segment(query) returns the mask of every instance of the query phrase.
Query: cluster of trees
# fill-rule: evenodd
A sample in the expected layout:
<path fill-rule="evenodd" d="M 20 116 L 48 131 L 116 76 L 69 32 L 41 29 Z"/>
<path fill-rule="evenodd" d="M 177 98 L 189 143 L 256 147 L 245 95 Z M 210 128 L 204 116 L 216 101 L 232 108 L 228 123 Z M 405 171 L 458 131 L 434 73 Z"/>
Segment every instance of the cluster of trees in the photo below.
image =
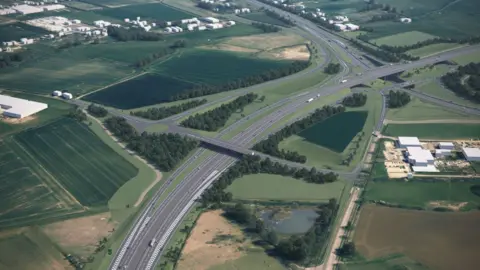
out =
<path fill-rule="evenodd" d="M 209 131 L 216 131 L 225 125 L 227 121 L 233 113 L 238 110 L 242 110 L 245 106 L 251 103 L 257 99 L 259 95 L 252 93 L 248 93 L 248 94 L 241 96 L 230 102 L 214 109 L 201 114 L 197 114 L 188 118 L 181 122 L 181 125 L 185 127 Z"/>
<path fill-rule="evenodd" d="M 353 242 L 345 242 L 340 248 L 336 249 L 336 255 L 340 257 L 350 257 L 354 256 L 356 251 L 355 246 Z"/>
<path fill-rule="evenodd" d="M 407 54 L 401 53 L 393 53 L 388 51 L 382 50 L 384 49 L 373 48 L 367 45 L 362 44 L 361 42 L 356 40 L 354 38 L 350 39 L 350 40 L 352 44 L 369 54 L 370 54 L 384 61 L 391 62 L 398 62 L 402 59 L 407 60 L 414 61 L 419 59 L 419 57 L 415 57 Z M 360 36 L 357 38 L 362 39 Z"/>
<path fill-rule="evenodd" d="M 133 41 L 131 40 L 140 41 L 158 41 L 163 40 L 163 35 L 162 35 L 158 33 L 151 32 L 147 32 L 142 29 L 138 28 L 130 28 L 128 29 L 119 27 L 115 27 L 109 26 L 107 29 L 109 37 L 110 36 L 116 39 L 116 40 L 125 42 L 126 41 Z"/>
<path fill-rule="evenodd" d="M 170 171 L 194 149 L 198 146 L 198 142 L 194 140 L 175 134 L 149 134 L 145 132 L 139 134 L 123 117 L 110 117 L 103 122 L 113 135 L 125 142 L 127 147 L 158 167 L 161 171 Z"/>
<path fill-rule="evenodd" d="M 329 106 L 325 106 L 321 109 L 315 110 L 312 114 L 307 117 L 293 123 L 285 127 L 279 131 L 271 135 L 265 140 L 259 142 L 253 146 L 253 149 L 264 153 L 284 159 L 296 162 L 302 163 L 306 163 L 306 157 L 298 153 L 299 152 L 280 150 L 278 147 L 279 143 L 283 140 L 308 128 L 336 114 L 341 113 L 345 111 L 345 107 L 341 106 L 335 107 Z"/>
<path fill-rule="evenodd" d="M 245 155 L 242 159 L 238 161 L 218 178 L 218 180 L 213 183 L 213 185 L 202 194 L 201 201 L 204 206 L 208 206 L 209 203 L 219 205 L 223 202 L 228 202 L 232 200 L 232 194 L 229 192 L 225 192 L 225 189 L 236 179 L 246 175 L 252 174 L 265 173 L 293 177 L 297 179 L 302 179 L 307 182 L 321 184 L 333 182 L 337 180 L 337 175 L 333 173 L 325 173 L 319 172 L 314 168 L 308 170 L 304 168 L 300 169 L 281 164 L 277 162 L 273 162 L 268 158 L 263 160 L 257 156 L 253 156 Z"/>
<path fill-rule="evenodd" d="M 273 25 L 256 22 L 252 22 L 251 25 L 261 30 L 265 33 L 277 32 L 281 31 L 281 28 Z"/>
<path fill-rule="evenodd" d="M 86 121 L 87 119 L 87 115 L 80 109 L 76 108 L 68 113 L 67 116 L 76 120 L 80 122 Z"/>
<path fill-rule="evenodd" d="M 415 49 L 434 44 L 443 43 L 450 43 L 471 44 L 480 43 L 480 36 L 476 37 L 471 37 L 459 39 L 460 38 L 449 38 L 439 37 L 418 42 L 414 44 L 409 45 L 397 46 L 381 45 L 380 47 L 383 49 L 393 53 L 403 53 Z M 360 35 L 358 38 L 363 40 L 366 38 L 364 35 Z"/>
<path fill-rule="evenodd" d="M 92 115 L 98 117 L 103 117 L 107 116 L 108 112 L 104 107 L 96 105 L 92 103 L 87 107 L 87 111 Z"/>
<path fill-rule="evenodd" d="M 62 50 L 74 47 L 80 46 L 82 44 L 80 40 L 76 39 L 77 40 L 69 40 L 61 44 L 57 47 L 57 50 Z"/>
<path fill-rule="evenodd" d="M 159 51 L 155 53 L 149 55 L 139 60 L 135 63 L 134 62 L 134 67 L 140 68 L 144 67 L 157 60 L 165 56 L 173 53 L 174 51 L 175 50 L 169 47 L 170 48 L 163 48 Z"/>
<path fill-rule="evenodd" d="M 448 88 L 459 95 L 463 96 L 471 100 L 476 102 L 480 102 L 480 63 L 470 63 L 464 66 L 460 66 L 457 71 L 448 73 L 441 78 L 443 84 Z M 469 76 L 469 78 L 462 83 L 462 81 L 465 76 Z"/>
<path fill-rule="evenodd" d="M 293 74 L 298 72 L 306 68 L 310 65 L 310 61 L 295 61 L 289 66 L 263 72 L 259 74 L 250 76 L 232 81 L 223 84 L 217 85 L 209 85 L 203 84 L 196 87 L 189 91 L 185 91 L 174 96 L 170 97 L 170 101 L 173 101 L 198 97 L 213 94 L 247 87 L 268 81 L 273 80 Z"/>
<path fill-rule="evenodd" d="M 295 26 L 295 23 L 289 19 L 282 16 L 273 11 L 266 9 L 264 9 L 265 14 L 268 16 L 281 21 L 287 25 L 290 26 Z"/>
<path fill-rule="evenodd" d="M 207 103 L 207 99 L 203 99 L 199 100 L 194 100 L 177 105 L 171 106 L 169 107 L 151 108 L 141 111 L 133 111 L 129 114 L 136 116 L 152 120 L 159 120 L 191 109 Z"/>
<path fill-rule="evenodd" d="M 388 21 L 397 19 L 401 16 L 395 13 L 388 13 L 386 14 L 376 15 L 372 16 L 372 18 L 368 21 L 372 22 L 383 21 Z"/>
<path fill-rule="evenodd" d="M 391 108 L 397 108 L 402 107 L 409 103 L 411 99 L 409 94 L 405 92 L 401 91 L 395 91 L 391 90 L 389 93 L 388 98 L 388 107 Z"/>
<path fill-rule="evenodd" d="M 355 137 L 352 141 L 353 145 L 354 144 L 349 153 L 342 161 L 341 165 L 349 166 L 350 164 L 353 160 L 357 152 L 357 151 L 360 147 L 360 143 L 363 138 L 364 134 L 365 135 L 364 131 L 360 131 Z"/>
<path fill-rule="evenodd" d="M 10 66 L 15 62 L 22 62 L 25 58 L 23 53 L 21 52 L 17 52 L 19 53 L 6 53 L 0 54 L 0 69 L 5 68 Z"/>
<path fill-rule="evenodd" d="M 330 63 L 324 68 L 324 72 L 328 74 L 336 74 L 340 72 L 341 70 L 341 65 L 338 63 Z"/>
<path fill-rule="evenodd" d="M 342 104 L 345 106 L 352 107 L 360 107 L 365 105 L 367 100 L 367 95 L 362 93 L 353 93 L 355 94 L 346 97 L 342 100 Z"/>

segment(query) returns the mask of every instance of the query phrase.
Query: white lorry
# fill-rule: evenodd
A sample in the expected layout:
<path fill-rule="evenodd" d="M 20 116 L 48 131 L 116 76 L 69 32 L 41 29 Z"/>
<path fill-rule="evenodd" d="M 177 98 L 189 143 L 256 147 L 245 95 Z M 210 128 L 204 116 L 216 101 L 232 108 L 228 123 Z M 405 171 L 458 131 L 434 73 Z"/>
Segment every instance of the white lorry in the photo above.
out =
<path fill-rule="evenodd" d="M 340 82 L 343 83 L 347 82 L 347 80 L 345 79 Z"/>
<path fill-rule="evenodd" d="M 156 239 L 154 238 L 149 242 L 149 246 L 152 247 L 156 244 Z"/>
<path fill-rule="evenodd" d="M 307 103 L 309 103 L 313 101 L 315 99 L 311 98 L 307 100 Z"/>

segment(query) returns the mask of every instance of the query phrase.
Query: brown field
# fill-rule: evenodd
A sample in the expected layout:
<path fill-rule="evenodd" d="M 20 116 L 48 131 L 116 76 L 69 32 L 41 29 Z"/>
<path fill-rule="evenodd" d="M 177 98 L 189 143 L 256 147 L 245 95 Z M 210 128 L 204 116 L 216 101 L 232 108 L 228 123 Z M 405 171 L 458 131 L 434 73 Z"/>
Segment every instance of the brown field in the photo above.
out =
<path fill-rule="evenodd" d="M 306 45 L 298 45 L 296 46 L 295 46 L 283 48 L 271 50 L 260 54 L 262 56 L 269 58 L 277 59 L 294 60 L 301 60 L 305 61 L 309 59 L 310 57 L 310 53 Z"/>
<path fill-rule="evenodd" d="M 239 228 L 229 223 L 226 219 L 221 216 L 222 210 L 218 210 L 203 213 L 199 218 L 190 236 L 187 240 L 176 269 L 183 270 L 188 270 L 192 269 L 199 270 L 206 270 L 217 265 L 240 258 L 244 254 L 241 250 L 241 247 L 246 245 L 242 232 Z"/>
<path fill-rule="evenodd" d="M 417 211 L 384 207 L 373 205 L 365 205 L 362 209 L 354 238 L 357 250 L 368 259 L 380 258 L 392 254 L 401 253 L 427 266 L 432 269 L 445 270 L 457 269 L 468 270 L 478 269 L 478 252 L 480 248 L 480 229 L 480 212 L 454 212 L 448 213 Z"/>
<path fill-rule="evenodd" d="M 219 50 L 235 52 L 239 52 L 254 53 L 259 51 L 260 50 L 237 46 L 228 44 L 224 44 L 220 43 L 221 44 L 200 46 L 200 48 L 205 49 L 215 50 Z"/>
<path fill-rule="evenodd" d="M 110 220 L 110 213 L 103 213 L 97 215 L 73 219 L 68 220 L 55 223 L 44 226 L 42 230 L 45 234 L 64 250 L 80 256 L 87 256 L 93 253 L 99 241 L 104 237 L 109 237 L 116 224 Z"/>
<path fill-rule="evenodd" d="M 226 40 L 225 44 L 253 49 L 262 50 L 270 50 L 275 48 L 292 46 L 301 44 L 306 42 L 304 38 L 298 35 L 287 33 L 270 33 L 268 34 L 264 34 L 248 36 L 236 37 L 231 38 Z"/>

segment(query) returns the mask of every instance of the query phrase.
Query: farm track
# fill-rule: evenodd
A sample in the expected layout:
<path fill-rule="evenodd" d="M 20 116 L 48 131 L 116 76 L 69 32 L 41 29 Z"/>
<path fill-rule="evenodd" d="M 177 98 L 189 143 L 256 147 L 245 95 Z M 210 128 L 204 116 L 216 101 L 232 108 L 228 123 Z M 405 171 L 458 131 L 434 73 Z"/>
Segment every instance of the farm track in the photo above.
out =
<path fill-rule="evenodd" d="M 384 124 L 419 124 L 440 123 L 444 123 L 467 124 L 471 123 L 473 124 L 480 123 L 480 119 L 442 119 L 422 120 L 404 120 L 406 121 L 400 120 L 391 120 L 385 119 Z"/>
<path fill-rule="evenodd" d="M 105 89 L 118 84 L 134 79 L 143 75 L 147 74 L 149 72 L 142 72 L 132 76 L 128 76 L 108 85 L 102 87 L 93 91 L 87 93 L 76 97 L 76 99 L 80 99 L 86 96 L 94 93 Z"/>

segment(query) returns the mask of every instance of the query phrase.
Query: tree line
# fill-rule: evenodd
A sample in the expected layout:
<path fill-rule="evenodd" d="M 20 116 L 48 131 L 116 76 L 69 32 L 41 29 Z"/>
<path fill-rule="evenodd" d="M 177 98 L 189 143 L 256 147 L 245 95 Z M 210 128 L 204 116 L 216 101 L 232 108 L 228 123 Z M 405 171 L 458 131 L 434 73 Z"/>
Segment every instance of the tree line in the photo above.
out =
<path fill-rule="evenodd" d="M 360 107 L 365 105 L 367 100 L 367 95 L 362 93 L 353 93 L 355 94 L 346 97 L 342 100 L 342 104 L 345 106 L 350 107 Z"/>
<path fill-rule="evenodd" d="M 324 68 L 324 72 L 327 74 L 336 74 L 340 72 L 341 70 L 341 65 L 338 63 L 330 63 Z"/>
<path fill-rule="evenodd" d="M 291 65 L 284 67 L 279 68 L 265 71 L 259 74 L 246 77 L 238 79 L 225 83 L 217 85 L 212 85 L 202 84 L 188 91 L 185 91 L 174 96 L 171 96 L 169 101 L 173 101 L 198 97 L 233 90 L 241 88 L 245 88 L 254 85 L 273 80 L 293 74 L 298 72 L 306 68 L 310 65 L 310 61 L 294 61 Z"/>
<path fill-rule="evenodd" d="M 480 102 L 480 63 L 470 63 L 463 66 L 458 67 L 457 71 L 448 73 L 441 77 L 441 80 L 444 85 L 452 91 L 461 96 L 465 97 L 470 100 L 476 102 Z M 463 83 L 461 82 L 466 76 L 470 76 Z"/>
<path fill-rule="evenodd" d="M 263 10 L 266 15 L 270 17 L 278 20 L 291 27 L 296 25 L 295 24 L 295 23 L 289 19 L 284 17 L 281 15 L 276 13 L 276 12 L 266 9 Z"/>
<path fill-rule="evenodd" d="M 265 33 L 277 32 L 281 31 L 281 28 L 277 26 L 273 25 L 256 22 L 252 22 L 251 25 L 261 30 Z"/>
<path fill-rule="evenodd" d="M 107 116 L 108 112 L 104 107 L 96 105 L 92 103 L 87 107 L 87 111 L 92 115 L 96 117 L 103 117 Z"/>
<path fill-rule="evenodd" d="M 87 120 L 87 116 L 82 110 L 77 107 L 77 108 L 74 109 L 70 111 L 66 116 L 74 119 L 79 122 L 83 122 Z"/>
<path fill-rule="evenodd" d="M 186 47 L 186 43 L 187 44 L 185 40 L 176 40 L 172 45 L 163 48 L 157 52 L 149 55 L 139 60 L 133 64 L 136 68 L 141 68 L 148 65 L 157 60 L 171 54 L 175 52 L 176 49 L 182 48 Z"/>
<path fill-rule="evenodd" d="M 242 159 L 238 161 L 221 175 L 212 185 L 212 186 L 203 193 L 200 199 L 204 207 L 212 204 L 219 207 L 222 202 L 228 202 L 232 200 L 232 194 L 224 190 L 236 179 L 246 175 L 263 173 L 288 176 L 305 181 L 309 183 L 314 183 L 319 184 L 330 183 L 336 181 L 338 176 L 333 173 L 326 173 L 318 172 L 314 167 L 309 170 L 302 168 L 300 169 L 281 164 L 277 162 L 273 162 L 268 158 L 263 160 L 257 156 L 244 155 Z"/>
<path fill-rule="evenodd" d="M 415 49 L 434 44 L 443 43 L 448 43 L 471 44 L 475 44 L 480 42 L 480 36 L 476 37 L 461 38 L 450 38 L 438 37 L 418 42 L 414 44 L 409 45 L 397 46 L 381 45 L 380 48 L 389 51 L 393 53 L 403 53 Z M 356 38 L 365 39 L 364 35 L 361 35 Z"/>
<path fill-rule="evenodd" d="M 163 119 L 176 114 L 186 111 L 204 104 L 208 102 L 205 98 L 200 100 L 194 100 L 177 105 L 167 107 L 151 108 L 141 111 L 130 111 L 130 115 L 141 117 L 147 119 L 154 120 L 158 120 Z"/>
<path fill-rule="evenodd" d="M 108 31 L 108 35 L 117 40 L 123 42 L 135 40 L 136 41 L 159 41 L 164 39 L 163 35 L 158 33 L 152 32 L 148 32 L 142 29 L 138 28 L 131 28 L 127 29 L 125 28 L 108 26 L 107 31 Z"/>
<path fill-rule="evenodd" d="M 253 102 L 258 98 L 258 95 L 253 93 L 248 93 L 248 94 L 241 96 L 230 102 L 214 109 L 201 114 L 197 114 L 186 119 L 180 123 L 184 127 L 203 130 L 210 131 L 216 131 L 225 125 L 229 118 L 234 113 L 238 110 L 242 110 L 244 107 Z"/>
<path fill-rule="evenodd" d="M 401 53 L 394 53 L 377 48 L 373 48 L 358 41 L 353 38 L 349 40 L 353 45 L 366 52 L 367 53 L 372 55 L 384 61 L 391 62 L 398 62 L 402 59 L 407 60 L 414 61 L 419 59 L 419 57 L 415 57 L 407 54 Z"/>
<path fill-rule="evenodd" d="M 25 54 L 22 52 L 19 52 L 15 53 L 6 53 L 0 54 L 0 69 L 9 67 L 13 65 L 16 61 L 18 63 L 24 61 L 25 57 Z"/>
<path fill-rule="evenodd" d="M 144 132 L 140 135 L 123 117 L 109 117 L 104 123 L 107 129 L 115 136 L 126 143 L 126 147 L 140 155 L 160 169 L 162 171 L 170 171 L 175 168 L 177 164 L 183 160 L 188 154 L 198 146 L 198 142 L 192 139 L 175 134 L 167 133 L 168 134 L 148 133 Z"/>
<path fill-rule="evenodd" d="M 287 151 L 279 149 L 278 146 L 281 141 L 310 127 L 332 116 L 345 111 L 345 107 L 341 106 L 334 107 L 332 106 L 325 106 L 321 109 L 317 109 L 307 117 L 293 123 L 283 128 L 270 136 L 266 139 L 255 144 L 252 149 L 262 152 L 269 155 L 292 161 L 302 163 L 306 163 L 306 156 L 294 151 Z"/>
<path fill-rule="evenodd" d="M 280 238 L 271 226 L 265 224 L 263 220 L 247 205 L 240 203 L 230 206 L 224 207 L 224 214 L 226 218 L 231 220 L 246 227 L 248 231 L 256 233 L 262 240 L 273 246 L 275 255 L 285 260 L 292 261 L 300 264 L 305 265 L 308 259 L 312 259 L 321 254 L 327 244 L 329 232 L 338 208 L 337 199 L 330 199 L 328 203 L 324 203 L 317 206 L 316 211 L 318 215 L 313 226 L 303 235 L 295 235 L 279 240 Z"/>
<path fill-rule="evenodd" d="M 409 94 L 403 91 L 396 91 L 390 90 L 388 96 L 388 107 L 391 108 L 397 108 L 402 107 L 408 104 L 411 100 L 411 98 Z"/>

